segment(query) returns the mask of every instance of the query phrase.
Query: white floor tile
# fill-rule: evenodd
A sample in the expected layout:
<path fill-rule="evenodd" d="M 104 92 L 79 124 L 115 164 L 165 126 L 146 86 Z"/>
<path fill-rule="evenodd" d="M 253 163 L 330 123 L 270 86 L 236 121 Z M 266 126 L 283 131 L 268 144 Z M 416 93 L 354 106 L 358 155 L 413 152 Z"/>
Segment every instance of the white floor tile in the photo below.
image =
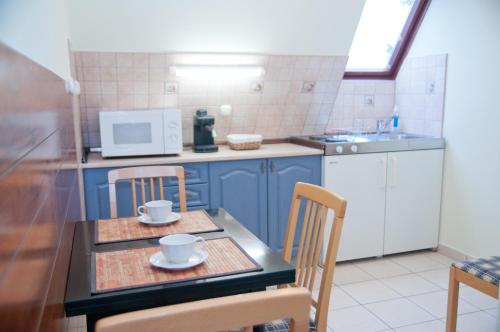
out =
<path fill-rule="evenodd" d="M 355 306 L 360 304 L 353 299 L 353 298 L 340 288 L 338 286 L 334 286 L 332 290 L 332 293 L 330 297 L 330 303 L 329 310 L 345 308 L 346 307 Z M 312 295 L 313 299 L 317 300 L 318 299 L 319 291 L 314 291 Z"/>
<path fill-rule="evenodd" d="M 458 316 L 457 325 L 457 329 L 461 332 L 495 332 L 496 326 L 496 320 L 491 316 L 485 313 L 480 311 L 480 312 L 471 313 Z"/>
<path fill-rule="evenodd" d="M 402 275 L 411 273 L 411 271 L 398 264 L 395 263 L 388 259 L 373 259 L 375 260 L 363 261 L 355 264 L 355 266 L 360 267 L 363 271 L 367 272 L 376 278 L 384 278 Z"/>
<path fill-rule="evenodd" d="M 401 298 L 399 299 L 369 304 L 364 306 L 392 328 L 393 328 L 420 323 L 428 321 L 435 320 L 435 318 L 430 314 L 405 298 Z"/>
<path fill-rule="evenodd" d="M 418 273 L 420 276 L 444 289 L 448 289 L 449 281 L 449 270 L 450 269 L 447 268 L 443 269 L 427 271 L 426 271 Z"/>
<path fill-rule="evenodd" d="M 401 297 L 399 294 L 381 282 L 377 280 L 374 280 L 357 283 L 344 285 L 340 287 L 357 301 L 362 304 L 384 301 Z"/>
<path fill-rule="evenodd" d="M 447 311 L 448 291 L 440 291 L 436 292 L 408 297 L 409 300 L 415 303 L 430 313 L 437 318 L 446 318 Z M 461 299 L 459 299 L 458 314 L 462 314 L 479 311 L 480 309 Z"/>
<path fill-rule="evenodd" d="M 445 331 L 445 323 L 439 320 L 436 320 L 432 321 L 403 327 L 395 329 L 396 332 L 441 332 Z"/>
<path fill-rule="evenodd" d="M 491 297 L 485 294 L 470 287 L 461 287 L 459 293 L 459 297 L 463 299 L 482 310 L 492 309 L 497 308 L 498 304 L 498 300 Z"/>
<path fill-rule="evenodd" d="M 498 309 L 488 309 L 490 310 L 485 310 L 485 312 L 489 314 L 495 318 L 497 318 L 498 314 Z"/>
<path fill-rule="evenodd" d="M 400 294 L 404 296 L 409 296 L 426 293 L 433 292 L 441 290 L 438 286 L 415 274 L 409 274 L 411 275 L 406 275 L 394 277 L 393 278 L 381 279 L 382 282 Z"/>
<path fill-rule="evenodd" d="M 425 256 L 429 258 L 447 266 L 448 267 L 450 267 L 452 263 L 456 262 L 457 261 L 452 258 L 437 252 L 430 252 L 425 254 Z"/>
<path fill-rule="evenodd" d="M 353 307 L 330 311 L 328 318 L 328 326 L 336 332 L 366 332 L 383 331 L 390 328 L 378 318 L 360 305 Z"/>
<path fill-rule="evenodd" d="M 338 264 L 335 269 L 334 276 L 334 283 L 337 285 L 341 285 L 371 280 L 375 278 L 359 268 L 355 266 L 351 263 L 347 263 L 345 264 Z"/>
<path fill-rule="evenodd" d="M 391 257 L 391 260 L 396 263 L 399 264 L 413 272 L 420 272 L 432 270 L 442 269 L 448 266 L 438 262 L 430 258 L 426 257 L 426 253 L 419 253 L 417 254 L 412 254 L 402 255 Z"/>

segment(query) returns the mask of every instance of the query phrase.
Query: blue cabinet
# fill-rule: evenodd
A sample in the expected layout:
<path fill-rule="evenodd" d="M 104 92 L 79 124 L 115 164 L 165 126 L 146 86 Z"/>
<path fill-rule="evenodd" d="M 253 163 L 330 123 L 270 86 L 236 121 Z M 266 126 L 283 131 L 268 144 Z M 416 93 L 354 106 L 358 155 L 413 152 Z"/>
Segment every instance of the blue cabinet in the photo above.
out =
<path fill-rule="evenodd" d="M 291 200 L 295 184 L 299 182 L 306 182 L 321 185 L 321 156 L 305 156 L 303 157 L 294 157 L 236 161 L 214 162 L 209 164 L 210 182 L 210 204 L 212 208 L 220 207 L 224 208 L 246 227 L 277 252 L 281 252 L 283 246 Z"/>
<path fill-rule="evenodd" d="M 310 156 L 308 157 L 275 158 L 269 160 L 268 191 L 268 245 L 275 251 L 281 253 L 283 246 L 294 187 L 297 182 L 303 182 L 321 185 L 321 156 Z M 298 244 L 298 239 L 301 227 L 300 226 L 303 219 L 303 215 L 299 215 L 299 223 L 295 240 L 295 251 Z M 303 208 L 300 213 L 303 214 Z"/>
<path fill-rule="evenodd" d="M 233 161 L 213 162 L 209 164 L 210 174 L 210 206 L 213 208 L 221 207 L 225 209 L 248 229 L 261 239 L 267 241 L 267 178 L 266 174 L 267 160 L 240 160 L 238 161 Z"/>
<path fill-rule="evenodd" d="M 113 168 L 89 168 L 84 170 L 85 196 L 87 220 L 92 220 L 110 217 L 109 202 L 109 187 L 107 181 L 107 173 Z M 187 205 L 189 210 L 204 208 L 208 208 L 209 201 L 208 176 L 208 167 L 207 163 L 192 163 L 182 165 L 185 169 L 186 193 Z M 117 183 L 118 216 L 133 216 L 132 197 L 130 182 L 126 181 Z M 178 210 L 179 206 L 179 202 L 177 182 L 175 178 L 168 178 L 164 183 L 164 189 L 165 198 L 174 202 L 174 210 Z M 140 194 L 140 184 L 136 182 L 136 192 Z M 148 198 L 149 196 L 149 184 L 146 183 L 146 192 Z M 158 189 L 155 197 L 159 197 Z"/>

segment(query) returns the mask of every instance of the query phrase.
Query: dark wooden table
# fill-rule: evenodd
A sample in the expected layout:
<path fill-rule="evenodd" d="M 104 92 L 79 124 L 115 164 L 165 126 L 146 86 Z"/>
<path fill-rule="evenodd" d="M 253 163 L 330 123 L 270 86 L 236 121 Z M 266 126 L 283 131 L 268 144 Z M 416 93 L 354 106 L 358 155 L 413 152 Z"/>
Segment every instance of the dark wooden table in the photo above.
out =
<path fill-rule="evenodd" d="M 262 267 L 262 271 L 252 272 L 220 277 L 181 282 L 116 291 L 99 294 L 91 294 L 91 253 L 123 249 L 145 247 L 158 245 L 158 239 L 138 240 L 94 245 L 94 232 L 95 222 L 91 221 L 80 222 L 76 225 L 65 299 L 66 316 L 87 315 L 87 331 L 93 331 L 95 323 L 100 318 L 120 313 L 198 300 L 264 290 L 268 286 L 290 283 L 295 280 L 295 270 L 277 255 L 264 243 L 244 227 L 228 213 L 222 209 L 206 210 L 216 222 L 224 228 L 223 232 L 202 233 L 198 235 L 208 239 L 230 236 Z"/>

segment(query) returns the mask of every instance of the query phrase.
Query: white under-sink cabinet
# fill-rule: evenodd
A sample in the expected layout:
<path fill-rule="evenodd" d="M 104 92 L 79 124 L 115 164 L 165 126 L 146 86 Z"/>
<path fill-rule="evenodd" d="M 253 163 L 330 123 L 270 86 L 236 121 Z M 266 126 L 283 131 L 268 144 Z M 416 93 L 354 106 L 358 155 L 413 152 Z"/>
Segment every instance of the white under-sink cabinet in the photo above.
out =
<path fill-rule="evenodd" d="M 344 197 L 348 202 L 337 260 L 342 261 L 366 257 L 379 256 L 383 255 L 386 174 L 387 153 L 376 153 L 374 154 L 357 154 L 338 156 L 325 156 L 324 161 L 324 186 Z M 324 234 L 328 234 L 329 226 Z M 331 221 L 331 216 L 327 219 Z"/>
<path fill-rule="evenodd" d="M 337 261 L 341 261 L 372 257 L 388 254 L 436 247 L 438 239 L 443 159 L 443 150 L 422 150 L 416 151 L 328 156 L 324 157 L 323 174 L 323 183 L 325 187 L 343 196 L 348 203 Z M 331 225 L 327 225 L 327 232 Z"/>
<path fill-rule="evenodd" d="M 437 247 L 438 241 L 441 198 L 443 163 L 443 150 L 425 150 L 419 151 L 392 152 L 388 154 L 387 182 L 385 218 L 384 254 L 388 254 Z"/>

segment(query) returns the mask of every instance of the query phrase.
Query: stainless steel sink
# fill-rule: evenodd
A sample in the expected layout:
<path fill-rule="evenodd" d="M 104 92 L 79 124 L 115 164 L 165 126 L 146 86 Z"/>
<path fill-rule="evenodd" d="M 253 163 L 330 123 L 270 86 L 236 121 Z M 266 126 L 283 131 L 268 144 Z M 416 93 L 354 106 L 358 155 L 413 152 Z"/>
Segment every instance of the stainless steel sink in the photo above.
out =
<path fill-rule="evenodd" d="M 363 133 L 335 135 L 323 135 L 299 137 L 292 137 L 292 142 L 309 146 L 324 148 L 325 155 L 388 152 L 433 149 L 441 149 L 445 147 L 445 143 L 443 138 L 399 132 L 395 133 L 390 132 L 378 133 L 370 133 Z"/>
<path fill-rule="evenodd" d="M 364 138 L 368 141 L 379 141 L 400 140 L 421 139 L 430 138 L 428 137 L 423 135 L 419 135 L 406 133 L 397 132 L 399 133 L 382 133 L 378 134 L 376 133 L 362 134 L 358 137 Z"/>

